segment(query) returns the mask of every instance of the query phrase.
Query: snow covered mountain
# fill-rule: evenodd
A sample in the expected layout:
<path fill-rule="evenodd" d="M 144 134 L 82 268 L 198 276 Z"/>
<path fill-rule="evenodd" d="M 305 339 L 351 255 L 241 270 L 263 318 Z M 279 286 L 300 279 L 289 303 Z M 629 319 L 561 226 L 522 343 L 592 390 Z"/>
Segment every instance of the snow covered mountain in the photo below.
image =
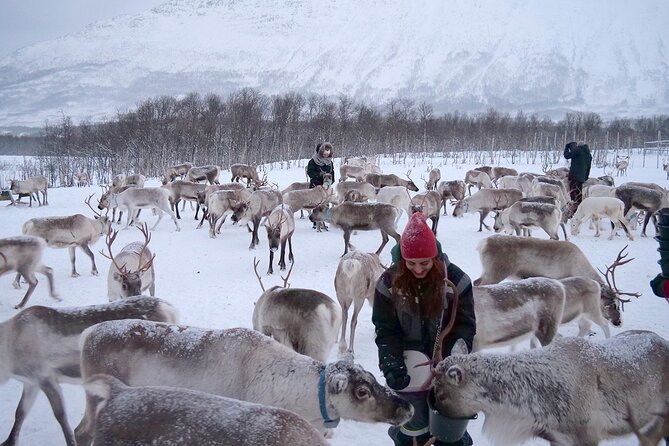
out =
<path fill-rule="evenodd" d="M 248 85 L 268 95 L 293 91 L 333 95 L 344 93 L 377 105 L 395 97 L 408 97 L 433 104 L 437 112 L 456 110 L 474 112 L 493 107 L 513 113 L 519 109 L 560 117 L 567 110 L 595 111 L 606 117 L 669 113 L 669 32 L 666 25 L 669 3 L 665 0 L 559 0 L 539 1 L 509 0 L 172 0 L 143 13 L 91 24 L 80 31 L 18 50 L 0 59 L 0 126 L 39 125 L 64 113 L 78 120 L 86 118 L 98 119 L 126 110 L 147 97 L 196 92 L 225 94 Z"/>

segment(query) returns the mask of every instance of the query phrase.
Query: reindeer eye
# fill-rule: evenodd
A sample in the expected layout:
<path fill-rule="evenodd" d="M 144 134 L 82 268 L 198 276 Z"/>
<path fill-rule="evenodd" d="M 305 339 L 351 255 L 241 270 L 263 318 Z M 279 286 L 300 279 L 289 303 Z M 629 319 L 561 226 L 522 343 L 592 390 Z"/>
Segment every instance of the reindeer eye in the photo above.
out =
<path fill-rule="evenodd" d="M 370 390 L 365 387 L 360 387 L 356 389 L 356 397 L 359 399 L 365 399 L 370 397 Z"/>

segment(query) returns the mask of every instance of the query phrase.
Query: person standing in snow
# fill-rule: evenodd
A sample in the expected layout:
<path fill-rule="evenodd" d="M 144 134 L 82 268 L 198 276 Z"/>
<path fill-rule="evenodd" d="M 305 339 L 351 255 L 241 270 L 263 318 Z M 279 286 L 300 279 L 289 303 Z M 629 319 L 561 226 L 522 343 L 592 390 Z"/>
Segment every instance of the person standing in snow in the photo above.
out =
<path fill-rule="evenodd" d="M 417 350 L 431 359 L 435 351 L 437 338 L 442 328 L 447 328 L 452 312 L 456 312 L 453 326 L 443 339 L 441 350 L 443 356 L 447 357 L 456 341 L 462 337 L 470 352 L 476 328 L 471 279 L 441 251 L 441 246 L 428 226 L 424 213 L 416 212 L 411 217 L 403 233 L 399 244 L 392 249 L 393 264 L 379 279 L 376 285 L 372 319 L 375 328 L 379 359 L 379 365 L 389 387 L 399 391 L 408 387 L 411 381 L 404 358 L 404 350 Z M 427 442 L 432 436 L 429 430 L 429 411 L 427 403 L 427 391 L 401 393 L 415 407 L 414 417 L 401 427 L 392 427 L 387 431 L 396 446 L 408 446 Z M 466 431 L 460 440 L 450 443 L 437 440 L 434 445 L 467 446 L 474 444 Z M 445 279 L 450 280 L 457 290 L 458 299 Z M 453 308 L 455 299 L 458 308 Z"/>
<path fill-rule="evenodd" d="M 320 185 L 328 187 L 334 182 L 334 169 L 332 155 L 333 157 L 333 147 L 331 143 L 325 142 L 317 146 L 316 152 L 307 165 L 307 175 L 310 181 L 310 188 Z M 324 184 L 324 174 L 331 174 L 331 181 L 328 185 Z"/>
<path fill-rule="evenodd" d="M 565 145 L 564 153 L 564 157 L 571 160 L 571 163 L 568 178 L 570 191 L 570 195 L 572 202 L 571 211 L 575 212 L 582 200 L 582 194 L 583 184 L 589 177 L 592 161 L 592 157 L 588 145 L 583 143 L 579 145 L 575 142 L 571 142 Z"/>

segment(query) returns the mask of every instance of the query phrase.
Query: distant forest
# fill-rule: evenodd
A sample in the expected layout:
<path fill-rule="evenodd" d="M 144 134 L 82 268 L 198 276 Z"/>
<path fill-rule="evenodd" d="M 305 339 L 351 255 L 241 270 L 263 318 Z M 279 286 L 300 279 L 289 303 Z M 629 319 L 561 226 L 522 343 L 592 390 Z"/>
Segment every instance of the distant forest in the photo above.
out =
<path fill-rule="evenodd" d="M 140 172 L 148 176 L 160 176 L 166 166 L 188 161 L 196 165 L 217 164 L 227 168 L 233 163 L 259 164 L 312 157 L 317 142 L 328 141 L 333 143 L 336 156 L 434 152 L 461 153 L 504 150 L 520 156 L 527 152 L 559 153 L 567 141 L 586 141 L 592 149 L 626 149 L 646 147 L 645 142 L 666 138 L 669 133 L 669 116 L 618 118 L 605 123 L 597 113 L 569 112 L 558 122 L 542 116 L 520 112 L 513 115 L 492 109 L 476 114 L 454 112 L 437 115 L 430 104 L 399 98 L 378 106 L 357 102 L 345 95 L 334 98 L 328 96 L 291 94 L 269 96 L 247 87 L 225 97 L 211 94 L 203 97 L 195 93 L 180 98 L 165 96 L 144 100 L 132 111 L 120 114 L 105 122 L 83 122 L 75 126 L 69 116 L 63 116 L 61 122 L 45 125 L 39 137 L 0 136 L 0 154 L 36 155 L 38 160 L 28 173 L 47 174 L 53 183 L 83 169 L 101 179 L 116 173 Z"/>

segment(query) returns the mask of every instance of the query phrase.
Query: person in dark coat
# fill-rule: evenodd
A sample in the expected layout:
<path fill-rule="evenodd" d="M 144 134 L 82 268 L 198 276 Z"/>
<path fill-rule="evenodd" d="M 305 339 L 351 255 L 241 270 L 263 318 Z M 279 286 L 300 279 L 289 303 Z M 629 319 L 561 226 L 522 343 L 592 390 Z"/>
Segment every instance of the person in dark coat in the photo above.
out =
<path fill-rule="evenodd" d="M 334 172 L 332 143 L 326 142 L 317 146 L 317 151 L 309 162 L 306 169 L 310 182 L 310 188 L 320 185 L 324 185 L 325 174 L 331 174 L 330 182 L 327 186 L 333 183 L 335 177 Z"/>
<path fill-rule="evenodd" d="M 470 352 L 476 328 L 471 279 L 441 251 L 441 246 L 428 226 L 424 213 L 418 212 L 412 215 L 402 235 L 400 243 L 392 249 L 393 263 L 379 279 L 376 285 L 372 319 L 375 328 L 379 359 L 379 365 L 389 387 L 399 391 L 408 387 L 411 383 L 404 357 L 404 350 L 418 350 L 431 359 L 434 355 L 437 338 L 441 329 L 447 327 L 452 311 L 456 312 L 454 324 L 444 339 L 441 348 L 442 356 L 447 357 L 456 341 L 460 338 L 464 340 Z M 414 438 L 421 446 L 433 436 L 429 431 L 429 411 L 427 403 L 427 390 L 401 393 L 415 407 L 414 417 L 401 427 L 391 427 L 388 432 L 396 446 L 413 445 Z M 470 435 L 466 433 L 459 441 L 448 443 L 438 440 L 434 445 L 468 446 L 473 444 Z M 447 277 L 455 286 L 459 296 L 457 308 L 453 308 L 454 291 L 445 281 Z M 420 386 L 419 382 L 412 386 Z"/>
<path fill-rule="evenodd" d="M 571 163 L 568 178 L 570 190 L 570 195 L 572 202 L 572 209 L 574 212 L 582 200 L 582 192 L 583 184 L 589 177 L 592 159 L 588 144 L 582 144 L 579 145 L 575 142 L 571 142 L 565 145 L 564 153 L 564 157 L 571 160 Z"/>

